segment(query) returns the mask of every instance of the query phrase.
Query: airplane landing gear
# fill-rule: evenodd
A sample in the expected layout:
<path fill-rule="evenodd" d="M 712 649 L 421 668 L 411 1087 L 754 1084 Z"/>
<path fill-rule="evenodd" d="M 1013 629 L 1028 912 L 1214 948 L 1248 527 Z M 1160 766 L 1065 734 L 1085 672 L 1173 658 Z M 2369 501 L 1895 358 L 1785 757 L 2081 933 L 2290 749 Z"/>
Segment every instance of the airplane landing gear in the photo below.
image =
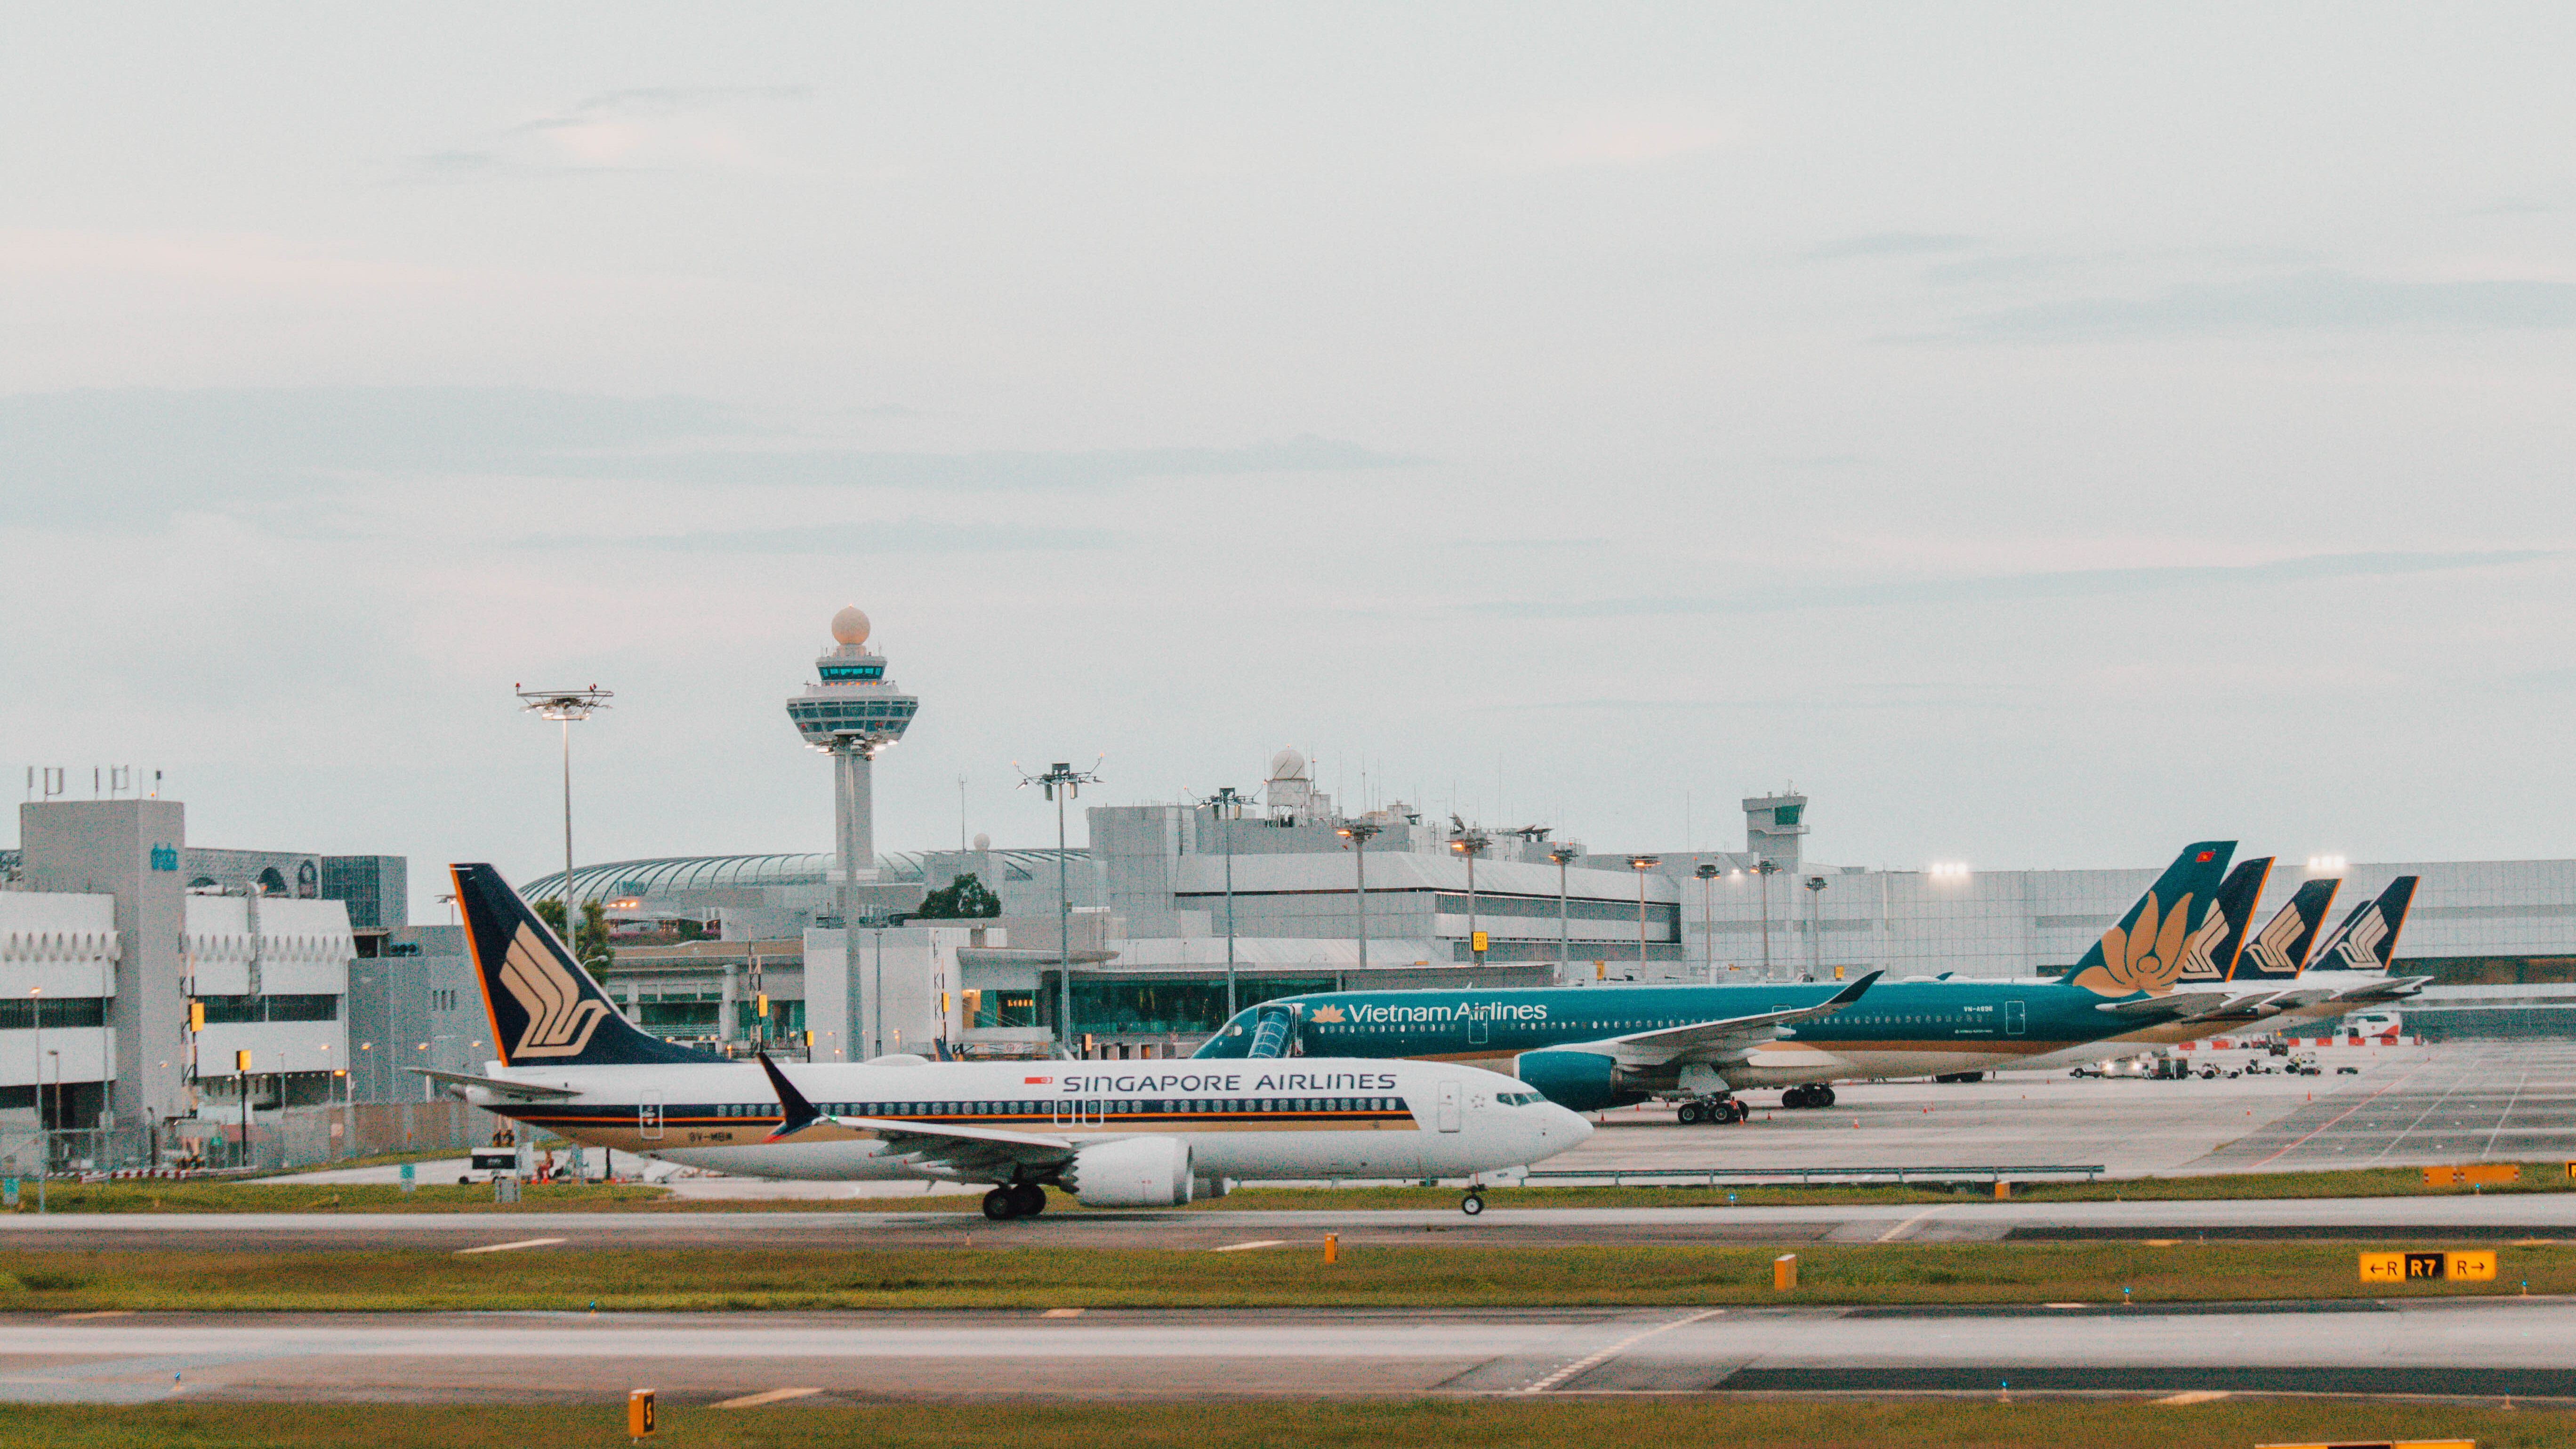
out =
<path fill-rule="evenodd" d="M 1830 1084 L 1816 1083 L 1795 1086 L 1783 1093 L 1782 1106 L 1790 1109 L 1831 1108 L 1837 1099 Z"/>
<path fill-rule="evenodd" d="M 1749 1118 L 1749 1107 L 1740 1101 L 1727 1097 L 1683 1102 L 1676 1110 L 1676 1121 L 1682 1125 L 1694 1125 L 1704 1122 L 1720 1124 L 1743 1122 Z"/>
<path fill-rule="evenodd" d="M 1480 1215 L 1484 1210 L 1485 1204 L 1480 1194 L 1471 1190 L 1464 1195 L 1461 1202 L 1461 1211 L 1470 1217 Z"/>
<path fill-rule="evenodd" d="M 993 1187 L 985 1196 L 982 1203 L 983 1212 L 990 1219 L 998 1221 L 1043 1213 L 1046 1205 L 1044 1189 L 1037 1184 L 1023 1184 Z"/>

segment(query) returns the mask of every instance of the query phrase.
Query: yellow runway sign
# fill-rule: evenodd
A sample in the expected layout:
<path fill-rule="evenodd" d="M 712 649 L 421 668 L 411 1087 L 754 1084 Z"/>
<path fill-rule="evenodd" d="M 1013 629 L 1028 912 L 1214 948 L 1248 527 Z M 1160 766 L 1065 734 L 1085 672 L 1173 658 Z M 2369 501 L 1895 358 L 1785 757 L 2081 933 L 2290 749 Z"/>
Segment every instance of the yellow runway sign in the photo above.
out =
<path fill-rule="evenodd" d="M 2497 1277 L 2497 1255 L 2493 1250 L 2359 1253 L 2359 1281 L 2376 1284 L 2442 1281 L 2492 1282 Z"/>

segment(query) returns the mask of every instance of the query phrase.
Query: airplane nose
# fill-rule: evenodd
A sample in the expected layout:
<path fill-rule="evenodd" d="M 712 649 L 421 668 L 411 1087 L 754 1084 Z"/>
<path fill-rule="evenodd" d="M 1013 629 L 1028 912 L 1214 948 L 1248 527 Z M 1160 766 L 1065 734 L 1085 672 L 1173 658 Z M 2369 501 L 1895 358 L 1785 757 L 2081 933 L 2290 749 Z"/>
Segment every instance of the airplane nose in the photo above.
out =
<path fill-rule="evenodd" d="M 1547 1114 L 1547 1134 L 1551 1142 L 1562 1142 L 1568 1147 L 1580 1144 L 1593 1134 L 1593 1124 L 1582 1116 L 1557 1104 L 1549 1103 L 1544 1108 Z"/>

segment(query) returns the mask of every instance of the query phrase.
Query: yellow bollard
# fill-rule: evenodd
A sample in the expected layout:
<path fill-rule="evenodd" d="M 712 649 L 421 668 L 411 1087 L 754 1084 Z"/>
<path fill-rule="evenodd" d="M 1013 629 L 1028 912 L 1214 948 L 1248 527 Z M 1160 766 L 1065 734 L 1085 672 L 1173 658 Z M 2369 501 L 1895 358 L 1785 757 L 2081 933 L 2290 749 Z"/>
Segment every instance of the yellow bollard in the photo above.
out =
<path fill-rule="evenodd" d="M 1793 1291 L 1798 1285 L 1798 1255 L 1791 1253 L 1778 1256 L 1774 1261 L 1774 1288 L 1779 1291 Z"/>
<path fill-rule="evenodd" d="M 1994 1196 L 1996 1200 L 2009 1200 L 2011 1196 L 2011 1184 L 2003 1180 L 1997 1180 L 1994 1184 Z"/>
<path fill-rule="evenodd" d="M 1324 1240 L 1324 1260 L 1328 1265 L 1338 1263 L 1338 1234 L 1327 1234 Z"/>

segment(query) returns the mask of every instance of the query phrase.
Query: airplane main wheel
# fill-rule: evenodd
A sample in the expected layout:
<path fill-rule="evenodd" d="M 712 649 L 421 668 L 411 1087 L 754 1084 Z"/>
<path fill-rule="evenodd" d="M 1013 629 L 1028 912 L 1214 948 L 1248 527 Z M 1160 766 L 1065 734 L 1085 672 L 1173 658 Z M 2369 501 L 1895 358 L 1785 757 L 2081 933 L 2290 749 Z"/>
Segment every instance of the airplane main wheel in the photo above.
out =
<path fill-rule="evenodd" d="M 983 1211 L 988 1218 L 996 1221 L 1007 1220 L 1022 1214 L 1016 1189 L 996 1186 L 985 1195 L 982 1205 Z"/>
<path fill-rule="evenodd" d="M 1730 1118 L 1733 1123 L 1740 1124 L 1749 1120 L 1750 1106 L 1739 1100 L 1734 1100 L 1724 1104 L 1731 1108 Z"/>
<path fill-rule="evenodd" d="M 1464 1195 L 1461 1204 L 1461 1211 L 1468 1216 L 1480 1215 L 1484 1210 L 1484 1201 L 1480 1194 L 1471 1191 Z"/>
<path fill-rule="evenodd" d="M 1676 1114 L 1676 1122 L 1681 1125 L 1696 1125 L 1702 1120 L 1703 1110 L 1697 1102 L 1685 1102 L 1678 1107 Z"/>
<path fill-rule="evenodd" d="M 1835 1105 L 1836 1095 L 1831 1085 L 1819 1085 L 1816 1089 L 1816 1105 L 1821 1108 L 1830 1108 Z"/>
<path fill-rule="evenodd" d="M 1019 1215 L 1034 1216 L 1041 1214 L 1046 1208 L 1046 1196 L 1043 1188 L 1035 1184 L 1021 1184 L 1012 1189 L 1014 1205 Z"/>
<path fill-rule="evenodd" d="M 1791 1109 L 1804 1109 L 1812 1105 L 1812 1089 L 1804 1085 L 1792 1087 L 1782 1097 L 1782 1106 Z"/>

